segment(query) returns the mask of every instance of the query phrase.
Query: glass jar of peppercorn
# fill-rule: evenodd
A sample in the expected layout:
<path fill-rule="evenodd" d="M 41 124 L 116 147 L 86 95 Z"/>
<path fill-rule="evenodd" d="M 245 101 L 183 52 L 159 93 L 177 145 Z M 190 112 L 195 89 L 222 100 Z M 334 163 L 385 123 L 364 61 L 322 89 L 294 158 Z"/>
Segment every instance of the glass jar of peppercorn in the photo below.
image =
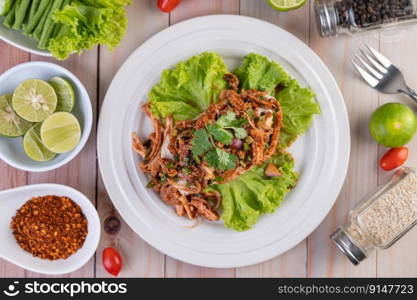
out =
<path fill-rule="evenodd" d="M 315 0 L 315 8 L 317 24 L 319 32 L 322 37 L 335 36 L 341 33 L 354 33 L 406 24 L 417 22 L 417 0 Z"/>

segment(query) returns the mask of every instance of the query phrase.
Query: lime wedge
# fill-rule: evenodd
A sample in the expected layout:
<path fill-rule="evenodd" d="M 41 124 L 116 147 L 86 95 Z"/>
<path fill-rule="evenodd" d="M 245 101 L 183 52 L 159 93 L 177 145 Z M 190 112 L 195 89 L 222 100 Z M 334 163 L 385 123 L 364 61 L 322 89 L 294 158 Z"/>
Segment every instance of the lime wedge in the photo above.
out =
<path fill-rule="evenodd" d="M 68 81 L 60 77 L 52 77 L 48 82 L 54 89 L 57 95 L 58 101 L 56 111 L 59 112 L 63 111 L 66 112 L 71 112 L 74 106 L 75 100 L 75 95 L 73 87 Z"/>
<path fill-rule="evenodd" d="M 270 5 L 272 7 L 277 10 L 282 11 L 287 11 L 291 10 L 296 9 L 304 5 L 307 1 L 308 0 L 268 0 L 268 2 Z"/>
<path fill-rule="evenodd" d="M 16 89 L 13 95 L 13 108 L 19 116 L 30 122 L 40 122 L 44 120 L 55 111 L 57 104 L 57 96 L 53 88 L 47 83 L 38 79 L 29 79 L 20 84 Z"/>
<path fill-rule="evenodd" d="M 53 114 L 46 119 L 42 124 L 41 129 L 41 135 L 42 141 L 47 148 L 51 151 L 55 153 L 64 153 L 70 151 L 76 147 L 80 141 L 81 134 L 81 130 L 80 125 L 76 117 L 69 113 L 65 112 L 59 112 Z"/>
<path fill-rule="evenodd" d="M 24 135 L 32 126 L 33 124 L 19 117 L 14 111 L 12 107 L 12 95 L 2 95 L 0 98 L 0 134 L 9 137 L 16 137 Z"/>
<path fill-rule="evenodd" d="M 36 161 L 43 162 L 48 161 L 54 158 L 56 154 L 48 150 L 43 144 L 41 139 L 40 134 L 41 123 L 36 123 L 25 135 L 23 141 L 23 145 L 25 153 L 32 159 Z"/>

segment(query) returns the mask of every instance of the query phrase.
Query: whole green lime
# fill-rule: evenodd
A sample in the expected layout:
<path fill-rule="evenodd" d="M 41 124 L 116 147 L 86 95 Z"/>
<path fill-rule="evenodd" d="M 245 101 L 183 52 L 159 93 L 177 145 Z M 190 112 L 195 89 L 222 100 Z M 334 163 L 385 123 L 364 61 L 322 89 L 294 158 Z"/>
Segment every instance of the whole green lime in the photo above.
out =
<path fill-rule="evenodd" d="M 378 108 L 372 115 L 369 125 L 370 132 L 373 138 L 380 144 L 389 148 L 402 146 L 408 143 L 413 137 L 417 129 L 417 119 L 413 111 L 406 105 L 399 103 L 388 103 Z"/>

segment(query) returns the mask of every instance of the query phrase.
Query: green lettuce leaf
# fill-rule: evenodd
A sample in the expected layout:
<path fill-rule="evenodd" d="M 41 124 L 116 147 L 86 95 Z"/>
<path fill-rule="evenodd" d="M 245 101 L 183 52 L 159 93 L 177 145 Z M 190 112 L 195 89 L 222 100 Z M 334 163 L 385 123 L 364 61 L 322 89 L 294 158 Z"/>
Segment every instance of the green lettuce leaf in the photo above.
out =
<path fill-rule="evenodd" d="M 250 89 L 264 90 L 274 96 L 275 88 L 280 84 L 284 85 L 290 81 L 290 77 L 287 73 L 278 63 L 271 61 L 267 58 L 261 55 L 253 53 L 249 53 L 245 58 L 241 66 L 233 72 L 239 78 L 240 84 L 240 88 L 245 90 Z"/>
<path fill-rule="evenodd" d="M 315 96 L 314 92 L 307 88 L 301 88 L 296 80 L 292 79 L 278 63 L 271 61 L 267 58 L 258 54 L 250 54 L 245 57 L 242 66 L 235 71 L 240 81 L 242 89 L 253 89 L 264 90 L 276 98 L 281 104 L 284 117 L 279 146 L 282 149 L 289 147 L 294 141 L 310 127 L 314 114 L 320 114 L 320 109 L 319 104 L 314 100 Z M 276 90 L 278 86 L 281 90 Z"/>
<path fill-rule="evenodd" d="M 61 10 L 55 12 L 53 16 L 54 21 L 63 25 L 57 35 L 50 40 L 48 45 L 48 49 L 54 57 L 61 59 L 65 59 L 71 54 L 75 52 L 80 53 L 99 44 L 106 45 L 111 51 L 118 45 L 125 34 L 127 27 L 127 19 L 125 10 L 125 6 L 130 4 L 131 0 L 75 0 Z"/>
<path fill-rule="evenodd" d="M 197 116 L 211 104 L 217 102 L 219 93 L 226 88 L 226 83 L 223 77 L 228 71 L 223 59 L 216 53 L 205 52 L 189 59 L 176 65 L 174 69 L 166 70 L 162 74 L 160 82 L 154 86 L 148 96 L 152 111 L 156 115 L 160 117 L 165 117 L 172 115 L 175 120 L 182 120 L 191 119 Z"/>
<path fill-rule="evenodd" d="M 264 175 L 265 165 L 257 167 L 247 172 L 230 182 L 223 184 L 210 185 L 206 190 L 216 190 L 222 194 L 222 219 L 226 227 L 239 231 L 249 230 L 263 214 L 274 212 L 276 208 L 280 206 L 285 196 L 296 184 L 299 175 L 294 170 L 294 161 L 291 155 L 285 152 L 281 152 L 275 156 L 269 161 L 276 165 L 280 171 L 282 175 L 274 178 L 269 178 Z"/>
<path fill-rule="evenodd" d="M 296 184 L 299 175 L 294 171 L 294 160 L 291 155 L 282 150 L 288 147 L 296 138 L 307 130 L 313 119 L 313 115 L 320 113 L 319 105 L 314 101 L 314 94 L 309 88 L 301 88 L 297 82 L 291 78 L 281 66 L 265 57 L 257 54 L 250 54 L 245 57 L 242 66 L 235 71 L 240 81 L 240 89 L 257 89 L 264 90 L 279 100 L 282 106 L 284 117 L 284 124 L 281 135 L 280 146 L 281 150 L 271 158 L 270 161 L 243 174 L 233 181 L 223 184 L 210 185 L 206 190 L 218 190 L 222 196 L 222 218 L 226 227 L 239 231 L 247 230 L 251 228 L 263 214 L 274 212 L 276 208 L 280 206 L 285 196 Z M 217 102 L 219 93 L 227 87 L 223 77 L 228 71 L 221 57 L 214 53 L 203 53 L 179 64 L 173 69 L 164 71 L 158 84 L 154 86 L 149 95 L 152 112 L 159 117 L 173 116 L 175 120 L 183 120 L 195 118 L 211 104 Z M 274 178 L 269 178 L 264 175 L 266 165 L 272 162 L 277 166 L 282 175 Z M 230 120 L 225 116 L 218 125 L 227 127 L 235 120 L 229 116 Z M 203 137 L 196 147 L 203 147 L 209 145 L 208 138 Z M 202 153 L 208 150 L 201 148 Z"/>
<path fill-rule="evenodd" d="M 276 97 L 281 104 L 283 112 L 283 125 L 280 137 L 280 148 L 284 149 L 288 147 L 301 135 L 309 128 L 313 120 L 314 114 L 320 114 L 320 108 L 318 103 L 314 101 L 315 95 L 313 91 L 308 88 L 301 88 L 296 80 L 291 80 L 288 84 Z"/>

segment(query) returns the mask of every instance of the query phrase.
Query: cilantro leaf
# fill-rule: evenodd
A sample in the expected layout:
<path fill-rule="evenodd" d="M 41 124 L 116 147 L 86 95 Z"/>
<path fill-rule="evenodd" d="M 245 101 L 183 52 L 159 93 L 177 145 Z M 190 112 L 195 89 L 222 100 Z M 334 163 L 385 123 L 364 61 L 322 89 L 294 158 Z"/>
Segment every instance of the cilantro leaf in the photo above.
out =
<path fill-rule="evenodd" d="M 212 129 L 213 133 L 209 128 L 209 133 L 214 136 L 215 136 L 216 140 L 217 140 L 223 143 L 221 140 L 217 139 L 214 132 L 216 132 L 218 136 L 220 135 L 219 130 L 220 132 L 223 128 L 223 133 L 224 136 L 226 131 L 225 129 L 232 129 L 235 133 L 236 138 L 240 139 L 244 139 L 247 135 L 246 129 L 242 128 L 248 121 L 246 119 L 240 118 L 236 118 L 236 114 L 232 111 L 228 111 L 227 113 L 221 116 L 220 117 L 216 122 L 215 127 L 217 124 L 217 127 Z M 230 143 L 229 143 L 225 143 L 223 144 L 230 145 Z M 210 125 L 208 126 L 212 126 L 214 125 Z"/>
<path fill-rule="evenodd" d="M 212 124 L 207 126 L 208 133 L 214 137 L 214 139 L 221 143 L 225 145 L 230 145 L 232 141 L 233 137 L 233 135 L 228 131 L 220 127 L 220 126 L 216 124 Z"/>
<path fill-rule="evenodd" d="M 234 169 L 236 166 L 237 158 L 236 156 L 218 148 L 217 148 L 210 151 L 206 154 L 204 158 L 205 160 L 210 166 L 224 171 Z"/>
<path fill-rule="evenodd" d="M 219 117 L 219 119 L 215 123 L 221 127 L 226 127 L 231 126 L 232 122 L 236 120 L 236 115 L 234 112 L 230 111 L 227 112 L 227 113 Z"/>
<path fill-rule="evenodd" d="M 227 127 L 241 127 L 248 123 L 247 119 L 239 118 L 231 122 L 229 126 L 224 126 Z"/>
<path fill-rule="evenodd" d="M 209 139 L 209 135 L 205 129 L 199 129 L 194 132 L 195 135 L 192 141 L 192 150 L 193 156 L 198 158 L 198 156 L 203 154 L 209 150 L 213 148 L 213 146 L 210 142 Z"/>
<path fill-rule="evenodd" d="M 246 138 L 247 136 L 247 131 L 243 128 L 237 128 L 233 127 L 232 129 L 234 130 L 236 138 L 241 139 L 241 140 Z"/>

